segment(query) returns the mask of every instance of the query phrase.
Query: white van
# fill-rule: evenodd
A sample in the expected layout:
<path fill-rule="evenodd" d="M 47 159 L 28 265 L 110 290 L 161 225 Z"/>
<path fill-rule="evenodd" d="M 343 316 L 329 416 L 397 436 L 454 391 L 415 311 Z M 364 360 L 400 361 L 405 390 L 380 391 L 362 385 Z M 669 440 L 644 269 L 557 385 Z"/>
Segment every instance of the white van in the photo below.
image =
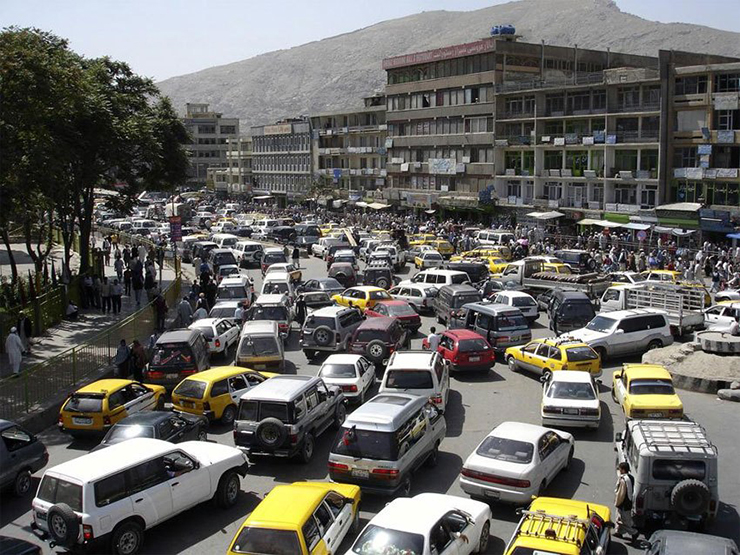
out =
<path fill-rule="evenodd" d="M 156 221 L 147 219 L 135 219 L 132 223 L 132 231 L 138 231 L 142 229 L 147 229 L 152 230 L 156 228 L 158 224 Z"/>
<path fill-rule="evenodd" d="M 419 272 L 409 280 L 402 281 L 399 286 L 418 284 L 423 284 L 435 287 L 438 290 L 445 285 L 462 284 L 472 285 L 469 276 L 466 272 L 452 270 L 438 269 L 432 269 Z"/>
<path fill-rule="evenodd" d="M 400 393 L 416 395 L 429 399 L 440 411 L 444 412 L 449 398 L 450 382 L 449 364 L 436 352 L 426 351 L 397 351 L 392 354 L 389 360 L 377 394 L 390 393 Z"/>
<path fill-rule="evenodd" d="M 482 247 L 491 246 L 496 246 L 500 245 L 508 247 L 512 241 L 516 240 L 515 236 L 511 231 L 505 230 L 484 230 L 477 232 L 475 237 L 478 245 Z"/>
<path fill-rule="evenodd" d="M 236 245 L 239 240 L 239 237 L 235 235 L 227 233 L 217 233 L 212 236 L 211 240 L 217 244 L 219 248 L 228 249 L 232 249 Z"/>
<path fill-rule="evenodd" d="M 270 228 L 275 227 L 280 225 L 280 220 L 274 219 L 262 219 L 257 221 L 252 225 L 253 231 L 253 237 L 257 236 L 259 238 L 265 238 Z"/>

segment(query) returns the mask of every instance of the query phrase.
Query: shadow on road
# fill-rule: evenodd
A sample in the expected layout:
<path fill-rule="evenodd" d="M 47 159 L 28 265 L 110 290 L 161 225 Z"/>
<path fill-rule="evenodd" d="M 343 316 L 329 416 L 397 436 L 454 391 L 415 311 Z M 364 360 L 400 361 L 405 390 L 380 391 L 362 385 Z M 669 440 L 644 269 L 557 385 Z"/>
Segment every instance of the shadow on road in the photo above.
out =
<path fill-rule="evenodd" d="M 459 437 L 462 433 L 465 421 L 466 410 L 462 400 L 462 394 L 456 390 L 451 389 L 444 414 L 447 427 L 446 437 Z"/>
<path fill-rule="evenodd" d="M 4 527 L 18 519 L 30 510 L 32 500 L 38 487 L 40 481 L 40 477 L 31 477 L 31 488 L 28 494 L 22 497 L 15 497 L 8 491 L 0 492 L 0 506 L 3 508 L 0 511 L 0 527 Z"/>

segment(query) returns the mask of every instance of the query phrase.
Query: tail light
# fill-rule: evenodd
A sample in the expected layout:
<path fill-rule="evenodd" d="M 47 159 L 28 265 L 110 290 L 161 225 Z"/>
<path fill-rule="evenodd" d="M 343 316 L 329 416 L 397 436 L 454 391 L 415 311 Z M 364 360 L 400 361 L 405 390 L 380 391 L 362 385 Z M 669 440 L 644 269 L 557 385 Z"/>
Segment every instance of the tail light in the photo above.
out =
<path fill-rule="evenodd" d="M 465 468 L 463 468 L 461 474 L 466 477 L 490 483 L 519 488 L 527 488 L 531 485 L 529 480 L 521 480 L 498 476 L 489 474 Z"/>
<path fill-rule="evenodd" d="M 510 341 L 510 337 L 506 336 L 501 336 L 497 338 L 495 338 L 495 342 L 498 344 L 499 343 L 503 343 L 508 342 Z"/>
<path fill-rule="evenodd" d="M 547 406 L 546 406 L 542 408 L 543 413 L 550 414 L 560 414 L 562 413 L 562 409 L 557 407 Z"/>
<path fill-rule="evenodd" d="M 371 471 L 372 475 L 378 478 L 391 480 L 398 478 L 399 470 L 395 469 L 376 468 Z"/>
<path fill-rule="evenodd" d="M 583 415 L 595 416 L 599 414 L 599 409 L 587 408 L 584 408 L 580 409 L 580 414 Z"/>
<path fill-rule="evenodd" d="M 208 411 L 210 410 L 210 403 L 206 401 L 206 402 L 203 403 L 203 410 Z"/>
<path fill-rule="evenodd" d="M 93 538 L 93 532 L 92 527 L 91 525 L 83 524 L 82 528 L 83 530 L 83 537 L 85 541 L 91 541 Z"/>
<path fill-rule="evenodd" d="M 341 388 L 343 392 L 357 392 L 358 390 L 357 386 L 355 385 L 342 385 Z"/>
<path fill-rule="evenodd" d="M 297 444 L 298 442 L 298 435 L 296 434 L 290 434 L 290 440 L 291 444 Z"/>
<path fill-rule="evenodd" d="M 564 363 L 561 368 L 563 370 L 568 370 L 568 366 L 567 363 Z"/>
<path fill-rule="evenodd" d="M 111 421 L 110 416 L 106 415 L 105 417 L 104 415 L 103 421 L 104 425 L 108 426 L 111 425 Z"/>
<path fill-rule="evenodd" d="M 440 394 L 436 394 L 430 398 L 432 402 L 433 403 L 437 405 L 441 405 L 443 401 L 442 395 Z"/>
<path fill-rule="evenodd" d="M 455 353 L 452 358 L 452 362 L 456 364 L 459 362 L 458 354 L 456 353 Z"/>
<path fill-rule="evenodd" d="M 220 339 L 216 338 L 214 342 L 215 346 L 215 347 L 220 348 L 221 344 Z"/>
<path fill-rule="evenodd" d="M 350 471 L 348 465 L 329 461 L 328 463 L 328 467 L 330 471 L 341 472 L 346 472 Z"/>
<path fill-rule="evenodd" d="M 159 371 L 150 371 L 147 373 L 147 377 L 151 379 L 160 379 L 164 377 L 164 373 Z"/>
<path fill-rule="evenodd" d="M 63 416 L 60 414 L 58 417 L 58 424 L 60 427 L 63 426 Z"/>
<path fill-rule="evenodd" d="M 197 373 L 197 369 L 195 368 L 190 368 L 188 369 L 184 369 L 180 371 L 181 374 L 186 375 L 191 375 Z"/>

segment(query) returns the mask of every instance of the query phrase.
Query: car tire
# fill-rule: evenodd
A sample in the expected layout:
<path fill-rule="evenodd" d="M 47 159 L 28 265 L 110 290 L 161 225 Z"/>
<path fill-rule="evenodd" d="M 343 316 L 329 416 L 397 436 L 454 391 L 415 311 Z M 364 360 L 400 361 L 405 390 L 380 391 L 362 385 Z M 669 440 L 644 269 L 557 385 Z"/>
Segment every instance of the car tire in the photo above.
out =
<path fill-rule="evenodd" d="M 490 523 L 487 519 L 483 526 L 479 539 L 478 545 L 475 552 L 478 553 L 486 553 L 489 541 L 490 533 Z"/>
<path fill-rule="evenodd" d="M 207 432 L 205 429 L 201 429 L 198 433 L 197 438 L 198 441 L 207 441 L 208 437 Z"/>
<path fill-rule="evenodd" d="M 657 340 L 653 340 L 648 343 L 647 348 L 648 351 L 663 347 L 663 345 L 662 341 L 655 339 Z"/>
<path fill-rule="evenodd" d="M 544 495 L 547 485 L 545 480 L 543 480 L 540 485 L 537 492 L 537 497 L 541 497 Z"/>
<path fill-rule="evenodd" d="M 355 514 L 351 526 L 350 531 L 353 536 L 357 536 L 360 531 L 360 521 L 359 517 L 360 511 L 359 500 L 355 509 Z"/>
<path fill-rule="evenodd" d="M 49 534 L 56 544 L 63 547 L 70 547 L 76 543 L 79 533 L 79 522 L 77 516 L 68 504 L 64 503 L 60 503 L 52 506 L 47 513 L 47 522 L 49 530 Z"/>
<path fill-rule="evenodd" d="M 31 472 L 27 469 L 22 469 L 16 476 L 14 480 L 12 490 L 13 494 L 17 497 L 23 497 L 27 495 L 31 488 Z"/>
<path fill-rule="evenodd" d="M 596 351 L 600 358 L 600 362 L 603 364 L 603 363 L 607 358 L 607 352 L 605 348 L 603 347 L 597 347 L 593 349 Z"/>
<path fill-rule="evenodd" d="M 688 517 L 699 516 L 705 513 L 709 508 L 711 497 L 711 492 L 706 484 L 696 479 L 687 479 L 678 483 L 671 492 L 670 497 L 670 503 L 672 508 L 682 516 Z"/>
<path fill-rule="evenodd" d="M 515 373 L 518 372 L 518 367 L 516 363 L 516 361 L 514 357 L 510 355 L 507 359 L 507 363 L 510 371 Z"/>
<path fill-rule="evenodd" d="M 433 449 L 428 457 L 426 462 L 429 467 L 432 468 L 436 467 L 438 463 L 439 447 L 439 442 L 435 444 Z"/>
<path fill-rule="evenodd" d="M 373 340 L 368 344 L 366 348 L 367 358 L 376 363 L 380 363 L 386 358 L 387 352 L 387 347 L 382 341 L 378 340 Z"/>
<path fill-rule="evenodd" d="M 164 396 L 160 396 L 157 401 L 155 410 L 159 411 L 163 411 L 165 408 L 165 401 Z"/>
<path fill-rule="evenodd" d="M 219 507 L 225 509 L 233 507 L 236 503 L 238 499 L 240 488 L 240 482 L 239 475 L 233 470 L 228 470 L 220 479 L 216 493 L 216 502 Z"/>
<path fill-rule="evenodd" d="M 345 421 L 347 413 L 346 408 L 344 402 L 339 402 L 335 410 L 333 425 L 336 430 L 340 429 Z"/>
<path fill-rule="evenodd" d="M 255 438 L 260 445 L 268 449 L 274 449 L 280 446 L 285 440 L 287 436 L 287 431 L 282 421 L 276 418 L 270 417 L 260 421 L 255 430 Z"/>
<path fill-rule="evenodd" d="M 319 326 L 314 330 L 313 334 L 313 338 L 317 345 L 324 347 L 328 346 L 331 342 L 333 334 L 331 329 L 327 326 Z"/>
<path fill-rule="evenodd" d="M 116 555 L 134 555 L 140 551 L 143 544 L 144 534 L 143 527 L 137 521 L 131 520 L 122 523 L 115 528 L 111 536 L 110 552 Z"/>
<path fill-rule="evenodd" d="M 614 387 L 613 385 L 611 391 L 611 396 L 612 400 L 616 403 L 619 403 L 618 399 L 617 399 Z"/>
<path fill-rule="evenodd" d="M 571 467 L 574 455 L 574 446 L 571 446 L 568 455 L 564 468 L 565 470 L 569 470 Z"/>
<path fill-rule="evenodd" d="M 299 453 L 299 458 L 302 463 L 306 464 L 310 463 L 313 457 L 315 448 L 315 442 L 313 434 L 311 432 L 307 432 L 304 438 L 304 440 Z"/>
<path fill-rule="evenodd" d="M 236 406 L 230 405 L 225 408 L 222 414 L 220 421 L 223 425 L 228 426 L 232 425 L 236 417 Z"/>
<path fill-rule="evenodd" d="M 544 370 L 542 376 L 543 381 L 548 382 L 546 381 L 550 381 L 552 377 L 552 371 L 548 370 Z"/>

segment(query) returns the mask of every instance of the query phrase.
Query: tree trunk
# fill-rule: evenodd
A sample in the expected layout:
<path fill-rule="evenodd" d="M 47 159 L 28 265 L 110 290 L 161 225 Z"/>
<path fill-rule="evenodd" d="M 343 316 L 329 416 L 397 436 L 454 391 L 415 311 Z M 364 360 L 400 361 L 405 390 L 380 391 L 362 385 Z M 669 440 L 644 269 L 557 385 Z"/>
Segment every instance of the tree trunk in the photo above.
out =
<path fill-rule="evenodd" d="M 34 264 L 36 271 L 40 271 L 40 260 L 38 254 L 34 250 L 31 244 L 33 231 L 31 218 L 29 214 L 25 214 L 23 225 L 24 234 L 26 249 Z"/>
<path fill-rule="evenodd" d="M 80 230 L 80 275 L 85 273 L 91 268 L 90 253 L 90 239 L 92 232 L 93 193 L 93 187 L 89 186 L 83 193 L 83 201 L 78 214 L 78 218 Z"/>
<path fill-rule="evenodd" d="M 11 246 L 9 233 L 7 227 L 0 228 L 0 233 L 2 234 L 2 238 L 8 253 L 9 260 L 11 268 L 11 278 L 14 285 L 18 282 L 18 272 L 16 263 L 13 252 Z"/>

